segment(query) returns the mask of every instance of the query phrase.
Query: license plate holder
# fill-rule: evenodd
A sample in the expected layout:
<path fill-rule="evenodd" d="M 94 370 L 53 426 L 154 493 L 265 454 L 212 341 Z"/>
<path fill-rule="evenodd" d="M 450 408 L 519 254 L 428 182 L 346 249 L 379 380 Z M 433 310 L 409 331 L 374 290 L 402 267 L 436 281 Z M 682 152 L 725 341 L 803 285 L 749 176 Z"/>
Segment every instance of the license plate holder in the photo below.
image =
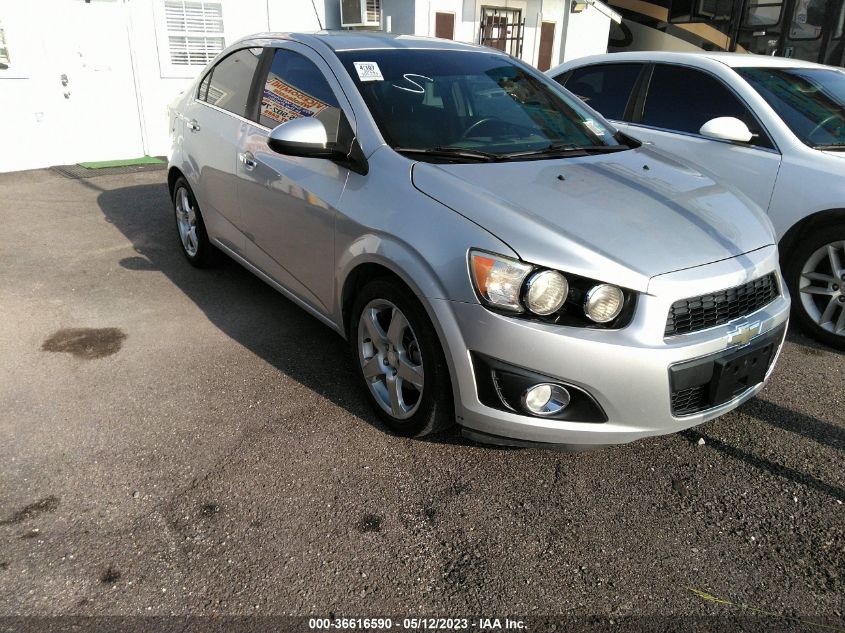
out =
<path fill-rule="evenodd" d="M 710 400 L 713 406 L 719 405 L 729 401 L 744 391 L 764 381 L 770 359 L 778 340 L 768 339 L 741 349 L 734 353 L 715 360 L 713 370 L 713 378 L 710 384 Z"/>

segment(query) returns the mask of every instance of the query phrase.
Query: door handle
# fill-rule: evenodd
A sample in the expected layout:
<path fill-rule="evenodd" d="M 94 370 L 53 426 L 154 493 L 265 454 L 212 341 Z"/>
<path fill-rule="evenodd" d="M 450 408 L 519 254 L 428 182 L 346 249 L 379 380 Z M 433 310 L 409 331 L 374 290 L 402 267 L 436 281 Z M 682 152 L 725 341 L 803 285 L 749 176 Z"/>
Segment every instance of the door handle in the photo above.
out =
<path fill-rule="evenodd" d="M 188 129 L 194 132 L 196 132 L 200 131 L 200 126 L 197 122 L 196 120 L 190 120 L 187 124 Z"/>
<path fill-rule="evenodd" d="M 244 168 L 249 171 L 253 170 L 257 166 L 257 162 L 251 152 L 245 152 L 243 153 L 239 153 L 238 156 L 239 161 L 243 164 Z"/>

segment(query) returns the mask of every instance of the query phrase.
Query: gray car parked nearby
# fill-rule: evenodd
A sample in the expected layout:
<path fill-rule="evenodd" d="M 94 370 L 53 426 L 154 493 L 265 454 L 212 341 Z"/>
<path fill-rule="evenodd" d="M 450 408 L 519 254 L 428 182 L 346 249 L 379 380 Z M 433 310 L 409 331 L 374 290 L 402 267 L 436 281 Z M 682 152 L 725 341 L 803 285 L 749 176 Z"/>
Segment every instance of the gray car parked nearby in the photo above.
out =
<path fill-rule="evenodd" d="M 498 51 L 449 41 L 368 33 L 326 32 L 315 34 L 262 34 L 241 40 L 224 51 L 171 106 L 172 149 L 168 176 L 182 248 L 191 264 L 207 265 L 221 250 L 351 341 L 355 367 L 375 408 L 393 432 L 421 436 L 457 422 L 466 436 L 490 443 L 604 445 L 680 430 L 724 414 L 758 392 L 772 370 L 784 338 L 789 309 L 771 223 L 760 210 L 700 172 L 626 136 L 542 73 Z"/>

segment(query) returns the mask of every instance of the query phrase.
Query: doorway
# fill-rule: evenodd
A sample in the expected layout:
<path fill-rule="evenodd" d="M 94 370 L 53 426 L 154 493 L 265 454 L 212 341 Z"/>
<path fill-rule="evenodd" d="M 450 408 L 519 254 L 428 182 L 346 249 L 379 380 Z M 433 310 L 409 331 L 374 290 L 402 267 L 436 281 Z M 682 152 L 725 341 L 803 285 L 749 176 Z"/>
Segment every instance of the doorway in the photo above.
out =
<path fill-rule="evenodd" d="M 68 164 L 83 161 L 97 161 L 138 157 L 144 154 L 140 112 L 131 53 L 126 8 L 121 0 L 67 0 L 52 5 L 44 17 L 48 32 L 45 39 L 53 56 L 46 62 L 42 86 L 46 90 L 45 101 L 53 106 L 59 143 L 51 144 L 52 164 Z"/>

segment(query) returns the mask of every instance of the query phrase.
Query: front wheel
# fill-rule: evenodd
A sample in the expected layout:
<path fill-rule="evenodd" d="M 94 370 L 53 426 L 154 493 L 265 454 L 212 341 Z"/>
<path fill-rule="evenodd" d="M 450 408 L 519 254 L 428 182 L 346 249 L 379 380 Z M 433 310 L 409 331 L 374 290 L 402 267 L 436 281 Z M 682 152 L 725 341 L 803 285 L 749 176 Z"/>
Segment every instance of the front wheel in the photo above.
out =
<path fill-rule="evenodd" d="M 402 436 L 425 436 L 444 429 L 453 424 L 452 393 L 447 364 L 435 330 L 422 306 L 413 294 L 397 282 L 380 278 L 367 284 L 355 299 L 350 330 L 350 339 L 354 347 L 354 364 L 366 388 L 370 400 L 376 412 L 392 431 Z"/>
<path fill-rule="evenodd" d="M 801 327 L 808 335 L 837 349 L 845 349 L 845 224 L 835 224 L 821 227 L 801 237 L 799 244 L 788 254 L 788 262 L 784 271 L 793 300 L 793 314 Z"/>

